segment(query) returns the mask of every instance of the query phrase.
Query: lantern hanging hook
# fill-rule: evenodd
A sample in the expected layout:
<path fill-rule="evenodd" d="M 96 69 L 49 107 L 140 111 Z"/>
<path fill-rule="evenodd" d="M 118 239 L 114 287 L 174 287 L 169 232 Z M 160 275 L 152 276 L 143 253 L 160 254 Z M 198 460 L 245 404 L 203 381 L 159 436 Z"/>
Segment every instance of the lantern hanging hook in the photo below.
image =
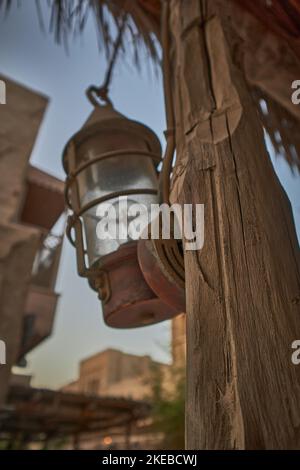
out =
<path fill-rule="evenodd" d="M 90 102 L 95 106 L 101 106 L 100 100 L 107 104 L 111 105 L 112 103 L 109 97 L 109 89 L 112 78 L 114 68 L 118 55 L 120 49 L 122 45 L 123 36 L 126 25 L 127 13 L 124 13 L 118 28 L 118 32 L 116 40 L 114 44 L 112 53 L 105 76 L 103 84 L 99 87 L 92 85 L 87 89 L 86 94 Z"/>

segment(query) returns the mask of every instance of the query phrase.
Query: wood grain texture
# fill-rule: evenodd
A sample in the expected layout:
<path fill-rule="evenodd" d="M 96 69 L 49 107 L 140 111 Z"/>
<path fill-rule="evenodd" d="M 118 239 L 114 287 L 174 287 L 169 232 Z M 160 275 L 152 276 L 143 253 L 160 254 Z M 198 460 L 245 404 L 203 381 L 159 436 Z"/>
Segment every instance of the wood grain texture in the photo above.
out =
<path fill-rule="evenodd" d="M 226 15 L 226 2 L 195 0 L 172 0 L 170 24 L 173 38 L 173 70 L 178 156 L 178 164 L 186 166 L 179 196 L 180 203 L 205 203 L 205 243 L 201 252 L 185 252 L 187 308 L 187 397 L 186 416 L 188 449 L 273 449 L 300 448 L 300 368 L 291 363 L 291 343 L 300 337 L 300 272 L 299 249 L 290 204 L 275 174 L 265 146 L 262 126 L 240 70 L 234 64 L 234 37 L 227 28 Z M 217 144 L 202 142 L 197 133 L 197 111 L 210 103 L 212 115 L 217 112 L 212 83 L 211 63 L 205 35 L 205 22 L 215 16 L 220 17 L 224 30 L 233 85 L 238 92 L 243 109 L 242 118 L 236 130 L 232 133 L 226 110 L 224 115 L 228 125 L 228 136 Z M 194 127 L 182 133 L 187 114 L 195 117 Z"/>

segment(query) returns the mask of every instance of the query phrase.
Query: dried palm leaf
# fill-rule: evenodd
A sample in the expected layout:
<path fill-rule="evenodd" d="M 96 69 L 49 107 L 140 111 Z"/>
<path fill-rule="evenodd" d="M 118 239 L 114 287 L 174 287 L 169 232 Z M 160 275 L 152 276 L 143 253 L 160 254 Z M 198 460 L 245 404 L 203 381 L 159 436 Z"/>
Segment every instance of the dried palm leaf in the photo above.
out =
<path fill-rule="evenodd" d="M 156 64 L 160 63 L 160 49 L 159 45 L 160 27 L 160 0 L 47 0 L 47 5 L 51 9 L 50 22 L 50 29 L 58 42 L 67 43 L 73 36 L 81 33 L 85 28 L 89 14 L 93 15 L 96 21 L 99 43 L 105 49 L 107 56 L 110 55 L 114 42 L 115 35 L 126 12 L 126 34 L 120 49 L 128 53 L 128 48 L 133 55 L 135 64 L 139 67 L 145 56 L 144 52 L 153 59 Z M 276 101 L 264 93 L 261 89 L 253 88 L 253 95 L 264 126 L 273 144 L 276 154 L 284 156 L 291 167 L 300 169 L 300 135 L 298 131 L 299 121 Z M 233 0 L 255 15 L 267 10 L 268 15 L 274 15 L 274 27 L 283 29 L 286 33 L 291 35 L 291 29 L 300 17 L 295 14 L 291 15 L 292 7 L 300 14 L 298 0 L 288 0 L 288 4 L 281 0 L 269 4 L 263 0 L 259 0 L 254 11 L 254 3 L 249 0 Z M 6 15 L 13 3 L 22 4 L 22 0 L 0 0 L 0 10 Z M 41 6 L 38 0 L 36 0 L 39 22 L 43 28 L 44 23 Z M 294 35 L 295 46 L 300 35 Z M 263 16 L 265 24 L 269 16 Z"/>
<path fill-rule="evenodd" d="M 293 172 L 297 167 L 300 172 L 300 144 L 299 121 L 281 105 L 263 92 L 262 90 L 255 88 L 252 93 L 260 115 L 262 123 L 273 145 L 276 156 L 284 157 Z"/>
<path fill-rule="evenodd" d="M 113 46 L 116 29 L 119 25 L 124 13 L 127 13 L 127 21 L 125 39 L 123 45 L 123 49 L 129 49 L 134 58 L 135 64 L 139 67 L 145 56 L 144 51 L 156 64 L 160 63 L 160 57 L 159 36 L 160 32 L 159 17 L 159 0 L 154 0 L 150 3 L 143 0 L 47 0 L 47 6 L 51 9 L 50 20 L 50 30 L 53 34 L 57 42 L 67 44 L 72 37 L 82 32 L 86 25 L 89 14 L 92 14 L 96 22 L 100 46 L 105 48 L 107 56 Z M 25 2 L 14 0 L 0 0 L 0 11 L 7 13 L 13 4 L 16 3 L 20 5 Z M 38 0 L 36 0 L 39 22 L 43 28 L 44 23 L 41 6 Z"/>

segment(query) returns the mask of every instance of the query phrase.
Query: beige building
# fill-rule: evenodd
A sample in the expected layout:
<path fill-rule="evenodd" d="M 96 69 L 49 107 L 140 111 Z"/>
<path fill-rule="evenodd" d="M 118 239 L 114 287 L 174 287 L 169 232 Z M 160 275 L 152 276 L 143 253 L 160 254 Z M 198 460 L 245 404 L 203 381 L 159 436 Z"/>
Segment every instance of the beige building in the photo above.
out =
<path fill-rule="evenodd" d="M 179 315 L 172 320 L 172 351 L 173 363 L 176 368 L 185 368 L 186 352 L 186 314 L 182 313 L 184 314 Z"/>
<path fill-rule="evenodd" d="M 51 229 L 64 211 L 63 182 L 36 168 L 30 166 L 29 159 L 48 103 L 48 99 L 0 75 L 0 79 L 6 84 L 6 104 L 0 104 L 0 339 L 6 346 L 6 364 L 0 365 L 0 408 L 5 403 L 10 379 L 12 366 L 23 361 L 24 355 L 37 345 L 51 333 L 58 296 L 54 289 L 61 249 L 62 237 L 51 234 Z"/>
<path fill-rule="evenodd" d="M 113 397 L 117 399 L 124 398 L 138 400 L 143 400 L 150 403 L 156 381 L 159 377 L 163 391 L 168 394 L 173 394 L 176 370 L 185 368 L 186 346 L 186 332 L 185 325 L 186 321 L 185 313 L 176 317 L 172 322 L 172 349 L 173 365 L 167 365 L 153 361 L 150 356 L 139 356 L 112 349 L 108 349 L 92 356 L 80 362 L 78 379 L 62 388 L 63 392 L 82 394 L 93 396 Z M 106 435 L 93 434 L 80 441 L 80 447 L 84 449 L 127 449 L 131 448 L 142 449 L 160 449 L 164 438 L 164 434 L 153 430 L 153 422 L 150 414 L 148 418 L 139 420 L 124 433 L 110 433 Z"/>
<path fill-rule="evenodd" d="M 173 366 L 153 361 L 149 355 L 141 356 L 125 353 L 119 350 L 109 349 L 98 353 L 81 361 L 79 365 L 79 372 L 78 379 L 68 384 L 62 388 L 63 391 L 95 395 L 125 397 L 139 400 L 149 397 L 152 391 L 151 387 L 158 373 L 163 381 L 163 386 L 165 390 L 171 390 L 172 386 L 172 366 L 176 368 L 184 368 L 186 356 L 186 317 L 184 313 L 172 319 L 172 354 Z"/>
<path fill-rule="evenodd" d="M 88 358 L 80 362 L 78 380 L 67 385 L 61 390 L 71 392 L 84 393 L 92 395 L 113 396 L 140 400 L 151 396 L 153 383 L 155 374 L 159 373 L 163 379 L 164 387 L 168 386 L 170 370 L 171 366 L 153 361 L 150 356 L 138 356 L 131 354 L 123 353 L 122 351 L 111 349 L 107 349 Z"/>
<path fill-rule="evenodd" d="M 80 362 L 78 379 L 62 388 L 63 392 L 83 394 L 93 396 L 99 395 L 103 397 L 115 397 L 115 399 L 131 399 L 150 403 L 156 378 L 161 377 L 163 390 L 167 392 L 172 391 L 172 367 L 168 365 L 153 361 L 150 356 L 139 356 L 112 349 L 107 349 Z M 98 449 L 102 448 L 119 449 L 134 448 L 147 449 L 160 448 L 163 437 L 162 433 L 152 430 L 152 420 L 150 416 L 145 419 L 137 420 L 135 424 L 127 429 L 125 435 L 123 431 L 112 433 L 106 435 L 92 434 L 81 440 L 80 445 L 82 449 Z"/>

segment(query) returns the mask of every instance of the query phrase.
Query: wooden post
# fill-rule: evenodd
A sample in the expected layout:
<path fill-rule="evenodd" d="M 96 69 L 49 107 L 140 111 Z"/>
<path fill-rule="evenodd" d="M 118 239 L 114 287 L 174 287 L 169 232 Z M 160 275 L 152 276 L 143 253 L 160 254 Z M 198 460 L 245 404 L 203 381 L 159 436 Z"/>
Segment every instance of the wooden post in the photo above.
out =
<path fill-rule="evenodd" d="M 43 443 L 42 450 L 47 450 L 49 449 L 49 445 L 51 433 L 46 433 Z"/>
<path fill-rule="evenodd" d="M 126 425 L 125 428 L 125 450 L 130 450 L 131 446 L 131 440 L 132 428 L 132 424 L 130 420 Z"/>
<path fill-rule="evenodd" d="M 80 434 L 81 433 L 77 432 L 75 434 L 74 432 L 73 439 L 73 450 L 80 450 Z"/>
<path fill-rule="evenodd" d="M 203 250 L 185 252 L 187 297 L 187 376 L 186 437 L 188 449 L 275 449 L 300 448 L 300 369 L 291 362 L 291 343 L 300 337 L 300 286 L 299 249 L 289 202 L 275 174 L 265 146 L 262 126 L 241 72 L 234 62 L 234 38 L 227 23 L 226 3 L 215 0 L 172 0 L 170 23 L 172 37 L 173 83 L 176 121 L 177 161 L 173 181 L 173 197 L 182 203 L 205 204 L 205 238 Z"/>

